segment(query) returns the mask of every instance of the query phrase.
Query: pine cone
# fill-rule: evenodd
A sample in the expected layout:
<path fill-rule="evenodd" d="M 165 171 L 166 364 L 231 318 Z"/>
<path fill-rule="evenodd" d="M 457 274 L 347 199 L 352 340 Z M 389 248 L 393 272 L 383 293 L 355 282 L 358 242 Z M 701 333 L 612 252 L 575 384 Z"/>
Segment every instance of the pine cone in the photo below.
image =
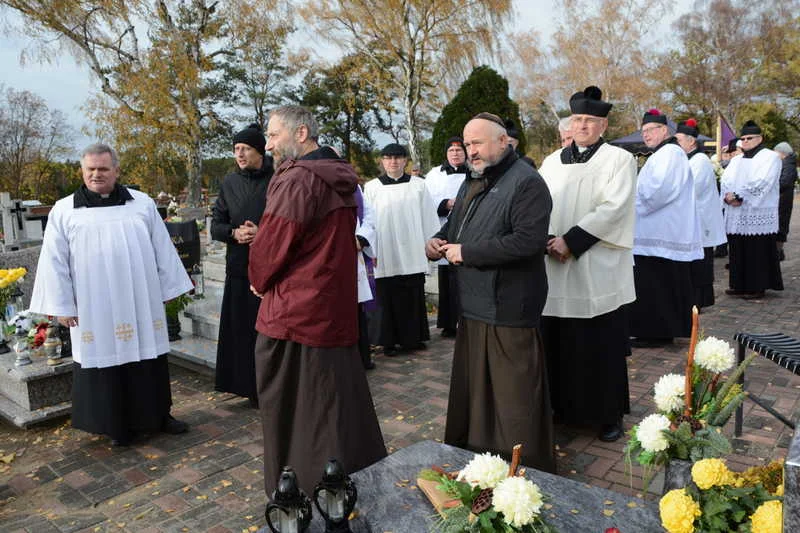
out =
<path fill-rule="evenodd" d="M 477 515 L 490 508 L 492 504 L 492 496 L 493 492 L 491 488 L 487 488 L 482 490 L 474 500 L 472 504 L 471 511 L 473 514 Z"/>
<path fill-rule="evenodd" d="M 687 422 L 691 425 L 692 433 L 694 433 L 699 430 L 703 427 L 700 421 L 692 417 L 688 417 L 682 414 L 675 418 L 675 422 L 676 428 L 683 422 Z"/>

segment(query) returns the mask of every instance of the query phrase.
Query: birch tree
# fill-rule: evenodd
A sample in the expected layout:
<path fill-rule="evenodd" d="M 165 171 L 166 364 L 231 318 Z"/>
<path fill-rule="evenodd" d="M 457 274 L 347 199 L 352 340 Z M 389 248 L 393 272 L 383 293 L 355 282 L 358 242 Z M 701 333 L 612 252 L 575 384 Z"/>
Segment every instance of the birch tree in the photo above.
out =
<path fill-rule="evenodd" d="M 420 160 L 419 148 L 423 119 L 428 109 L 438 107 L 438 89 L 447 77 L 457 74 L 463 77 L 478 64 L 482 53 L 491 53 L 503 23 L 509 20 L 513 11 L 511 0 L 323 0 L 306 3 L 301 12 L 307 23 L 317 30 L 319 37 L 340 46 L 345 53 L 360 54 L 389 75 L 388 79 L 398 94 L 411 160 Z"/>
<path fill-rule="evenodd" d="M 239 28 L 273 23 L 268 15 L 273 4 L 264 2 L 193 0 L 87 0 L 79 2 L 66 2 L 58 0 L 0 0 L 0 4 L 15 11 L 22 17 L 25 34 L 36 39 L 45 55 L 51 56 L 65 50 L 88 67 L 99 82 L 103 97 L 92 101 L 89 110 L 101 132 L 113 135 L 113 141 L 120 151 L 130 149 L 145 157 L 135 159 L 144 178 L 163 161 L 181 158 L 187 174 L 188 204 L 195 206 L 200 202 L 203 150 L 213 136 L 229 133 L 230 127 L 219 109 L 221 85 L 213 83 L 221 70 L 223 59 L 234 55 L 244 43 L 236 38 Z M 244 10 L 251 14 L 247 19 L 239 16 Z"/>

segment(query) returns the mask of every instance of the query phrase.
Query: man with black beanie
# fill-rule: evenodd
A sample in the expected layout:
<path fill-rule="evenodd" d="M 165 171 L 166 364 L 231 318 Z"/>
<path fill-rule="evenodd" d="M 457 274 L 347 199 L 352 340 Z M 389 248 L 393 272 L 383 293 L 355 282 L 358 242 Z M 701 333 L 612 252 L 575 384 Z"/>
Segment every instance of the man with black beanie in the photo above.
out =
<path fill-rule="evenodd" d="M 251 293 L 248 277 L 248 257 L 250 245 L 256 235 L 257 225 L 265 208 L 267 187 L 273 172 L 272 157 L 265 155 L 266 141 L 261 127 L 254 122 L 233 136 L 233 149 L 238 169 L 225 177 L 212 210 L 211 234 L 214 239 L 226 243 L 226 276 L 221 309 L 217 356 L 215 390 L 222 392 L 228 392 L 249 398 L 253 407 L 257 406 L 257 393 L 255 379 L 254 349 L 256 338 L 255 322 L 261 300 Z"/>

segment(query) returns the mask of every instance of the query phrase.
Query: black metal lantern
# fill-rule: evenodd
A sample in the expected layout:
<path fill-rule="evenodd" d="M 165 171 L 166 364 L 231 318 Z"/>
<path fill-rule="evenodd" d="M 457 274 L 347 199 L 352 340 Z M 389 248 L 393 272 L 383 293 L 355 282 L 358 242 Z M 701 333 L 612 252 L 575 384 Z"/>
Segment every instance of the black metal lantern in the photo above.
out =
<path fill-rule="evenodd" d="M 311 501 L 305 493 L 298 487 L 296 474 L 292 468 L 287 466 L 283 468 L 271 501 L 266 507 L 265 516 L 269 529 L 274 533 L 301 533 L 307 529 L 311 521 L 312 515 Z"/>
<path fill-rule="evenodd" d="M 326 465 L 322 480 L 315 488 L 313 495 L 314 503 L 324 519 L 326 524 L 326 533 L 350 533 L 349 517 L 355 506 L 357 499 L 357 492 L 355 484 L 345 473 L 340 463 L 335 459 L 330 459 Z"/>

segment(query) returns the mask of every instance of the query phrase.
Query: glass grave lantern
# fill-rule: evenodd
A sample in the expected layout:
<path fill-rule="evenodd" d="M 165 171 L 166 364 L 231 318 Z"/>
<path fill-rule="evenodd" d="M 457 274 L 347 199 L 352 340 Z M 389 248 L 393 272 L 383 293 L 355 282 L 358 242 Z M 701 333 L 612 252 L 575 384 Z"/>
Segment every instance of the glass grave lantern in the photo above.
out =
<path fill-rule="evenodd" d="M 325 521 L 326 526 L 325 533 L 350 533 L 349 518 L 355 506 L 357 499 L 357 491 L 355 485 L 350 477 L 346 475 L 342 466 L 336 459 L 330 459 L 326 465 L 322 479 L 315 489 L 313 495 L 314 503 Z"/>
<path fill-rule="evenodd" d="M 271 501 L 266 507 L 265 516 L 268 527 L 273 533 L 303 533 L 308 527 L 312 517 L 311 501 L 302 490 L 298 487 L 296 474 L 292 468 L 287 466 L 283 468 Z"/>

